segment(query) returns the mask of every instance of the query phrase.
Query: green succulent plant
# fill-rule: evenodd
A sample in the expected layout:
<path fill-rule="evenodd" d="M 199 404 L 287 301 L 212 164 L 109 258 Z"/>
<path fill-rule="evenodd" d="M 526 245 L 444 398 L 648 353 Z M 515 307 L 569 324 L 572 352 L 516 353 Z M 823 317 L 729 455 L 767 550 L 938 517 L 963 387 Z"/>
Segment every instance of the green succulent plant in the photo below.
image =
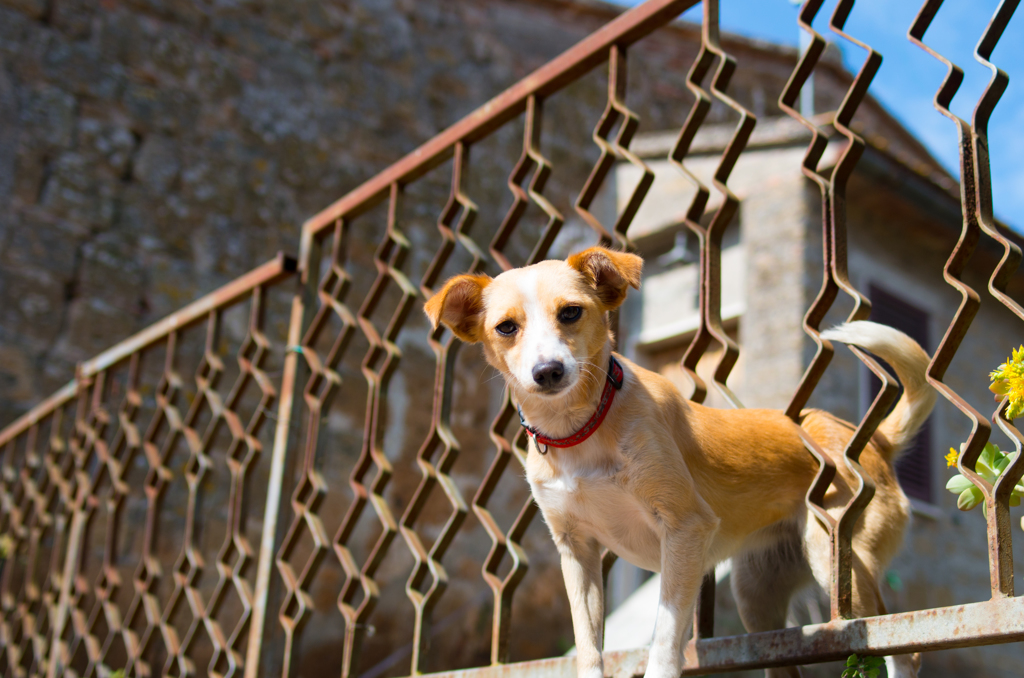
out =
<path fill-rule="evenodd" d="M 1003 414 L 1006 420 L 1012 420 L 1024 413 L 1024 344 L 1021 347 L 1012 351 L 1012 355 L 995 370 L 990 373 L 991 384 L 989 388 L 995 395 L 997 401 L 1007 400 L 1007 406 Z M 990 483 L 994 484 L 1012 461 L 1011 454 L 1001 451 L 995 443 L 988 442 L 985 446 L 975 466 L 975 472 Z M 983 492 L 969 479 L 960 472 L 947 481 L 946 489 L 958 496 L 957 505 L 960 510 L 969 511 L 981 503 L 985 512 Z M 1024 480 L 1018 482 L 1012 491 L 1009 502 L 1009 506 L 1019 506 L 1024 495 Z M 950 452 L 945 458 L 949 467 L 956 467 L 959 454 L 951 447 Z M 960 453 L 964 452 L 965 444 L 960 444 Z"/>
<path fill-rule="evenodd" d="M 880 657 L 868 656 L 859 656 L 856 654 L 851 654 L 847 660 L 845 670 L 841 673 L 842 678 L 878 678 L 881 668 L 884 664 L 884 659 Z"/>
<path fill-rule="evenodd" d="M 1012 455 L 1002 451 L 993 443 L 989 442 L 985 446 L 975 466 L 975 471 L 987 481 L 994 484 L 1008 466 L 1012 460 Z M 961 511 L 968 511 L 984 502 L 984 496 L 981 490 L 962 474 L 958 474 L 949 479 L 946 485 L 947 490 L 958 495 L 957 506 Z M 1024 479 L 1014 487 L 1009 502 L 1009 506 L 1019 506 L 1024 495 Z M 951 465 L 955 466 L 955 452 L 951 449 L 951 455 L 947 456 L 947 462 L 952 461 Z M 961 453 L 965 445 L 961 444 Z"/>

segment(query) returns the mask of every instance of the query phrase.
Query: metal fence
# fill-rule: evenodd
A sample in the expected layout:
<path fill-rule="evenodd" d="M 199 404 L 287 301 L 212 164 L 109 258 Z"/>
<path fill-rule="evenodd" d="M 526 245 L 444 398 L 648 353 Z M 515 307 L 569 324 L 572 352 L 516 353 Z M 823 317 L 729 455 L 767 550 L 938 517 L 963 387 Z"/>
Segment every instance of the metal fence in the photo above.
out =
<path fill-rule="evenodd" d="M 541 150 L 543 105 L 585 75 L 607 63 L 607 103 L 592 135 L 600 153 L 573 207 L 602 244 L 629 248 L 628 231 L 654 176 L 629 148 L 639 120 L 626 104 L 626 58 L 630 47 L 696 4 L 695 0 L 652 0 L 624 14 L 306 222 L 297 263 L 283 255 L 80 366 L 72 382 L 0 433 L 0 532 L 10 537 L 0 585 L 0 664 L 7 676 L 105 676 L 122 667 L 128 675 L 297 675 L 298 650 L 323 588 L 336 598 L 344 629 L 344 645 L 336 648 L 343 676 L 361 675 L 358 661 L 382 591 L 404 587 L 413 617 L 407 675 L 425 670 L 430 619 L 449 582 L 443 559 L 471 511 L 490 540 L 481 574 L 493 597 L 490 665 L 473 670 L 482 675 L 508 668 L 513 597 L 530 560 L 522 538 L 537 512 L 528 498 L 508 527 L 493 516 L 491 502 L 499 482 L 524 462 L 525 444 L 506 395 L 488 433 L 497 450 L 468 500 L 453 475 L 460 447 L 451 422 L 458 342 L 442 328 L 429 335 L 436 378 L 430 394 L 406 387 L 401 395 L 433 413 L 416 457 L 420 476 L 404 479 L 412 491 L 400 509 L 384 495 L 394 471 L 385 450 L 388 387 L 402 359 L 399 337 L 440 280 L 460 270 L 480 271 L 488 261 L 508 270 L 521 219 L 530 204 L 543 213 L 544 225 L 528 238 L 520 264 L 543 260 L 566 218 L 543 192 L 552 166 Z M 986 123 L 1008 80 L 988 59 L 1019 2 L 1003 0 L 978 43 L 976 55 L 993 73 L 970 122 L 948 111 L 963 72 L 924 42 L 942 0 L 926 0 L 907 35 L 949 69 L 934 101 L 959 130 L 963 227 L 943 274 L 963 299 L 930 364 L 928 378 L 974 425 L 957 467 L 985 493 L 992 598 L 985 602 L 863 619 L 851 619 L 851 528 L 873 495 L 873 485 L 856 460 L 895 395 L 895 384 L 867 354 L 857 356 L 886 383 L 844 453 L 861 482 L 858 494 L 840 514 L 825 512 L 822 499 L 837 469 L 807 436 L 807 448 L 821 466 L 806 501 L 832 539 L 831 620 L 822 624 L 726 638 L 713 637 L 713 580 L 705 581 L 686 658 L 685 675 L 826 661 L 856 653 L 887 654 L 1024 640 L 1024 603 L 1014 595 L 1008 506 L 1012 489 L 1024 473 L 1020 432 L 1002 416 L 1005 401 L 991 418 L 1017 445 L 1014 461 L 993 486 L 972 470 L 990 433 L 989 418 L 973 408 L 942 380 L 980 304 L 980 294 L 959 280 L 967 260 L 982 237 L 996 240 L 1004 252 L 987 292 L 1024 320 L 1024 309 L 1004 293 L 1022 251 L 1002 235 L 993 220 Z M 727 94 L 736 63 L 719 44 L 717 0 L 705 0 L 701 49 L 687 76 L 694 103 L 669 158 L 697 189 L 685 221 L 700 243 L 701 326 L 683 360 L 701 401 L 708 391 L 695 366 L 714 340 L 724 347 L 712 384 L 736 407 L 742 406 L 725 384 L 740 349 L 722 328 L 720 301 L 721 236 L 738 207 L 728 179 L 755 125 L 755 116 Z M 846 142 L 831 172 L 818 171 L 827 135 L 794 108 L 826 45 L 811 26 L 824 0 L 806 0 L 798 24 L 812 37 L 781 96 L 780 106 L 812 133 L 801 170 L 821 189 L 824 279 L 803 326 L 819 348 L 785 412 L 795 420 L 827 368 L 833 349 L 818 337 L 819 324 L 841 293 L 853 300 L 850 320 L 867 318 L 871 303 L 849 282 L 846 265 L 846 184 L 865 146 L 850 125 L 882 60 L 879 54 L 842 30 L 855 2 L 839 0 L 829 27 L 869 53 L 831 123 Z M 478 208 L 465 191 L 470 148 L 501 130 L 523 125 L 522 152 L 507 181 L 514 201 L 489 243 L 474 240 L 470 230 Z M 419 281 L 404 267 L 411 248 L 399 204 L 423 176 L 450 162 L 450 194 L 436 225 L 440 244 Z M 687 169 L 687 153 L 715 100 L 734 110 L 739 120 L 708 188 Z M 338 396 L 357 399 L 362 430 L 346 487 L 325 470 L 329 406 Z M 641 180 L 612 223 L 602 223 L 593 207 L 597 194 L 619 160 L 641 167 Z M 388 216 L 369 270 L 351 261 L 353 222 L 383 204 Z M 606 669 L 616 677 L 642 674 L 647 652 L 638 650 L 608 656 Z M 418 525 L 424 507 L 441 492 L 447 508 L 429 540 Z M 403 578 L 382 574 L 381 563 L 394 549 L 407 549 L 413 567 Z M 532 672 L 572 673 L 573 658 L 554 658 L 521 664 Z M 221 328 L 231 314 L 245 329 L 232 362 Z M 366 388 L 343 383 L 344 360 L 356 360 Z M 324 562 L 331 559 L 344 576 L 325 581 Z M 724 198 L 712 214 L 705 214 L 712 189 Z M 181 362 L 196 365 L 193 378 L 186 377 Z"/>

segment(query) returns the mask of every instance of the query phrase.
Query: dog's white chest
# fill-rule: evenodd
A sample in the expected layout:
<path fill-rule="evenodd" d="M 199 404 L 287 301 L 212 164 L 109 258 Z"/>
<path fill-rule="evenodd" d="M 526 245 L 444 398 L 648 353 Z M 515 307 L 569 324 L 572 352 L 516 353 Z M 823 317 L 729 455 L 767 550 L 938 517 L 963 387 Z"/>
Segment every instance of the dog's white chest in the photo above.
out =
<path fill-rule="evenodd" d="M 599 470 L 580 468 L 569 468 L 552 477 L 529 479 L 533 495 L 552 531 L 571 529 L 583 536 L 594 538 L 620 556 L 641 567 L 654 571 L 660 570 L 660 540 L 657 522 L 653 514 L 622 486 L 616 475 L 617 469 Z"/>
<path fill-rule="evenodd" d="M 534 497 L 540 507 L 546 511 L 556 511 L 562 513 L 575 513 L 578 508 L 578 504 L 584 499 L 585 495 L 595 490 L 602 479 L 582 477 L 571 473 L 563 473 L 550 478 L 535 481 L 531 479 L 530 482 Z"/>

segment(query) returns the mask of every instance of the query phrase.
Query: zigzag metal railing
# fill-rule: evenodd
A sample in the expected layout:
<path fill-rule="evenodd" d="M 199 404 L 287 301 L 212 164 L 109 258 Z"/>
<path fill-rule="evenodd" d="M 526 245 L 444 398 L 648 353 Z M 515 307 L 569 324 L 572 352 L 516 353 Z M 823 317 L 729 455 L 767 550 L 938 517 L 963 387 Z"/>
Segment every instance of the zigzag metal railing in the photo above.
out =
<path fill-rule="evenodd" d="M 976 58 L 992 71 L 992 78 L 976 104 L 973 125 L 950 112 L 949 106 L 963 79 L 963 70 L 924 43 L 925 34 L 942 4 L 941 0 L 926 0 L 908 32 L 909 39 L 947 66 L 947 76 L 935 96 L 935 108 L 956 124 L 959 136 L 963 229 L 959 240 L 944 269 L 944 278 L 961 294 L 962 302 L 934 356 L 928 371 L 929 382 L 972 421 L 972 430 L 957 460 L 958 470 L 984 492 L 985 499 L 992 594 L 994 598 L 1012 597 L 1014 593 L 1009 514 L 1009 494 L 1024 472 L 1024 457 L 1021 453 L 1022 434 L 1003 416 L 1008 403 L 1005 399 L 991 417 L 1011 439 L 1016 447 L 1015 459 L 994 485 L 975 472 L 975 466 L 991 433 L 990 423 L 942 379 L 980 306 L 980 296 L 960 278 L 983 232 L 1003 246 L 1004 253 L 989 282 L 990 293 L 1013 313 L 1024 320 L 1024 309 L 1005 293 L 1006 284 L 1021 261 L 1021 250 L 1001 234 L 994 224 L 989 165 L 987 123 L 1008 82 L 1007 76 L 988 60 L 1020 0 L 1002 0 L 976 48 Z"/>
<path fill-rule="evenodd" d="M 270 551 L 254 549 L 245 522 L 253 507 L 248 507 L 246 481 L 251 467 L 264 450 L 262 428 L 280 391 L 292 388 L 264 371 L 271 345 L 265 334 L 266 293 L 295 271 L 295 260 L 280 256 L 78 367 L 75 381 L 0 433 L 5 478 L 20 487 L 6 487 L 2 529 L 13 539 L 2 581 L 3 613 L 0 629 L 5 676 L 103 676 L 112 664 L 134 675 L 193 673 L 198 635 L 206 634 L 202 653 L 210 662 L 200 671 L 227 676 L 238 669 L 252 629 L 251 615 L 267 588 L 253 584 L 250 565 L 256 558 L 269 563 Z M 215 470 L 226 475 L 224 541 L 206 553 L 195 537 L 197 523 L 208 520 L 196 512 L 204 477 Z M 217 386 L 225 369 L 220 331 L 225 311 L 247 303 L 249 310 L 247 330 L 237 350 L 238 376 L 226 393 Z M 177 370 L 183 335 L 205 320 L 207 333 L 191 391 L 188 380 Z M 168 485 L 184 481 L 188 485 L 183 530 L 166 534 Z M 141 541 L 132 539 L 123 523 L 127 502 L 146 505 L 145 532 Z M 164 362 L 156 385 L 146 378 L 145 364 L 162 349 Z M 188 452 L 183 474 L 167 465 L 179 442 Z M 128 484 L 128 473 L 143 460 L 148 469 L 144 484 Z M 124 568 L 127 550 L 137 564 L 134 573 Z M 214 578 L 200 582 L 207 558 Z M 148 422 L 138 421 L 143 409 L 151 414 Z M 282 459 L 285 451 L 279 444 L 273 455 Z M 224 602 L 232 595 L 238 600 L 232 607 Z"/>
<path fill-rule="evenodd" d="M 697 191 L 686 214 L 685 224 L 698 238 L 701 253 L 700 262 L 701 267 L 699 305 L 700 325 L 682 360 L 682 366 L 695 385 L 691 400 L 702 403 L 706 395 L 706 386 L 696 371 L 697 364 L 714 339 L 723 347 L 723 354 L 714 370 L 715 387 L 733 407 L 743 407 L 738 399 L 726 385 L 727 378 L 738 358 L 739 348 L 722 327 L 721 310 L 721 244 L 725 229 L 729 226 L 737 212 L 739 200 L 727 186 L 728 178 L 747 143 L 756 123 L 756 117 L 725 93 L 736 67 L 736 61 L 721 48 L 719 33 L 718 2 L 705 3 L 701 50 L 690 71 L 687 86 L 695 94 L 695 102 L 669 157 L 695 187 Z M 724 199 L 706 228 L 700 225 L 710 192 L 685 165 L 683 161 L 711 106 L 711 99 L 700 84 L 716 60 L 720 63 L 712 79 L 712 95 L 741 116 L 733 135 L 726 146 L 713 176 L 714 187 Z"/>
<path fill-rule="evenodd" d="M 542 151 L 542 110 L 549 99 L 600 65 L 608 63 L 607 102 L 592 135 L 599 154 L 575 202 L 575 215 L 603 244 L 629 248 L 628 230 L 654 180 L 652 171 L 628 148 L 641 121 L 626 104 L 626 50 L 694 4 L 697 0 L 650 0 L 614 21 L 304 224 L 298 265 L 303 287 L 293 298 L 287 337 L 273 342 L 265 334 L 265 296 L 295 268 L 281 257 L 80 367 L 74 381 L 0 433 L 0 529 L 12 542 L 0 583 L 0 664 L 9 676 L 103 675 L 123 663 L 128 675 L 295 675 L 320 586 L 335 596 L 345 644 L 337 649 L 342 676 L 360 676 L 359 651 L 371 632 L 381 591 L 401 584 L 382 567 L 400 534 L 413 564 L 403 587 L 413 610 L 409 673 L 428 670 L 431 616 L 451 580 L 442 561 L 471 511 L 491 541 L 481 574 L 493 597 L 490 660 L 493 667 L 509 662 L 513 598 L 529 564 L 524 537 L 538 510 L 528 498 L 508 528 L 492 512 L 495 493 L 511 462 L 526 463 L 522 431 L 507 434 L 516 412 L 506 393 L 489 430 L 496 450 L 468 505 L 455 475 L 460 446 L 451 422 L 459 341 L 442 328 L 425 338 L 435 357 L 430 424 L 415 456 L 420 476 L 403 508 L 385 495 L 396 471 L 385 447 L 388 388 L 403 363 L 401 346 L 409 316 L 462 257 L 469 272 L 512 269 L 513 241 L 531 204 L 545 219 L 524 263 L 544 260 L 567 219 L 544 192 L 554 166 Z M 821 465 L 806 503 L 828 532 L 832 544 L 831 621 L 822 625 L 714 639 L 714 579 L 704 581 L 684 675 L 831 660 L 854 652 L 884 654 L 1024 640 L 1024 606 L 1013 594 L 1008 505 L 1011 491 L 1024 472 L 1023 435 L 1004 417 L 1005 401 L 992 416 L 1018 447 L 1014 461 L 993 487 L 972 470 L 992 427 L 942 379 L 979 305 L 979 295 L 960 278 L 981 235 L 994 239 L 1004 251 L 988 285 L 992 296 L 1023 320 L 1024 309 L 1005 293 L 1022 253 L 993 223 L 986 124 L 1008 80 L 989 60 L 1019 1 L 1003 0 L 978 45 L 976 56 L 993 74 L 969 124 L 947 108 L 963 76 L 959 68 L 923 44 L 924 36 L 943 0 L 926 0 L 908 36 L 950 68 L 935 105 L 959 127 L 963 232 L 943 274 L 964 299 L 930 365 L 929 380 L 972 421 L 974 428 L 957 466 L 985 492 L 993 599 L 985 603 L 852 620 L 852 528 L 875 491 L 857 458 L 895 395 L 895 383 L 868 354 L 854 352 L 885 384 L 838 461 L 805 436 L 808 449 Z M 702 401 L 708 389 L 695 368 L 714 341 L 724 349 L 713 373 L 714 386 L 733 407 L 743 407 L 726 383 L 740 350 L 721 325 L 721 243 L 740 202 L 727 183 L 757 120 L 726 91 L 737 63 L 720 45 L 717 0 L 705 0 L 701 47 L 687 79 L 695 100 L 668 158 L 696 188 L 684 221 L 700 242 L 700 325 L 681 365 L 694 381 L 693 400 Z M 797 23 L 813 37 L 783 91 L 779 106 L 812 133 L 801 170 L 821 190 L 824 279 L 803 326 L 818 348 L 786 411 L 797 421 L 834 354 L 818 328 L 842 290 L 854 304 L 849 319 L 867 318 L 871 303 L 850 283 L 846 265 L 846 185 L 866 144 L 850 127 L 882 60 L 879 54 L 843 31 L 855 0 L 839 0 L 830 21 L 831 30 L 869 53 L 833 118 L 810 121 L 793 108 L 824 51 L 825 41 L 812 27 L 824 0 L 806 0 Z M 479 210 L 468 190 L 470 148 L 523 117 L 523 149 L 507 180 L 512 202 L 486 247 L 470 233 Z M 327 418 L 334 398 L 352 399 L 343 362 L 357 359 L 366 387 L 361 444 L 349 474 L 349 500 L 332 535 L 324 521 L 341 492 L 322 470 Z M 417 285 L 409 277 L 412 241 L 404 230 L 402 204 L 410 186 L 451 159 L 450 192 L 435 226 L 441 242 Z M 714 100 L 735 112 L 739 119 L 712 178 L 722 203 L 703 226 L 710 191 L 688 167 L 687 156 Z M 226 537 L 206 558 L 195 537 L 205 518 L 199 508 L 214 467 L 227 479 Z M 247 481 L 268 437 L 267 417 L 276 420 L 259 548 L 245 526 Z M 225 310 L 249 299 L 248 333 L 238 349 L 239 379 L 225 392 L 217 384 L 225 369 L 220 331 Z M 386 200 L 387 214 L 381 240 L 365 277 L 352 257 L 353 221 Z M 121 582 L 125 505 L 132 497 L 146 505 L 145 534 L 139 546 L 130 590 Z M 639 168 L 641 176 L 611 221 L 595 207 L 617 160 Z M 180 344 L 189 327 L 207 321 L 199 368 L 191 382 L 179 372 Z M 824 509 L 839 462 L 859 480 L 854 498 L 837 512 Z M 421 518 L 439 485 L 449 508 L 431 543 L 422 532 Z M 606 663 L 613 676 L 642 674 L 647 654 L 639 650 L 612 654 Z M 167 492 L 173 485 L 185 497 L 181 531 L 167 530 Z M 846 141 L 830 174 L 819 168 L 829 139 L 825 122 Z M 146 383 L 146 357 L 160 345 L 165 355 L 156 384 Z M 570 657 L 530 662 L 523 669 L 573 671 Z M 131 467 L 144 461 L 148 474 L 139 488 L 125 482 Z M 239 398 L 254 387 L 260 392 L 246 421 Z M 178 467 L 168 461 L 179 444 L 188 458 Z M 322 576 L 328 566 L 343 574 L 335 585 Z M 368 345 L 361 358 L 347 354 L 360 339 Z M 280 361 L 281 372 L 267 373 L 268 355 Z M 203 577 L 207 558 L 216 566 L 215 578 Z M 223 607 L 232 595 L 240 602 L 231 614 Z M 353 298 L 363 277 L 368 283 L 361 299 Z M 709 93 L 702 84 L 717 61 Z"/>
<path fill-rule="evenodd" d="M 813 36 L 809 47 L 801 59 L 780 99 L 781 108 L 811 130 L 812 138 L 803 165 L 804 174 L 818 185 L 822 194 L 824 279 L 822 288 L 805 318 L 805 329 L 819 347 L 787 409 L 787 415 L 796 420 L 830 361 L 833 348 L 819 336 L 819 326 L 841 289 L 853 299 L 854 306 L 847 320 L 867 319 L 871 304 L 849 281 L 847 265 L 845 190 L 851 174 L 864 149 L 864 141 L 848 127 L 881 63 L 881 55 L 842 31 L 853 6 L 852 0 L 840 0 L 829 23 L 833 31 L 868 51 L 867 57 L 831 122 L 848 141 L 828 180 L 816 169 L 826 147 L 826 138 L 814 124 L 792 108 L 824 49 L 824 40 L 811 26 L 824 0 L 808 0 L 800 10 L 799 25 Z M 896 385 L 891 376 L 865 352 L 852 348 L 856 354 L 884 384 L 843 453 L 843 461 L 858 480 L 859 485 L 853 497 L 837 518 L 824 509 L 824 496 L 835 476 L 835 462 L 808 436 L 803 436 L 808 449 L 820 464 L 820 470 L 808 494 L 808 506 L 828 532 L 833 549 L 830 599 L 833 619 L 852 617 L 852 528 L 874 494 L 874 484 L 856 460 L 896 397 Z"/>
<path fill-rule="evenodd" d="M 27 675 L 45 675 L 52 641 L 52 615 L 64 589 L 67 535 L 73 516 L 73 464 L 69 444 L 73 431 L 78 399 L 77 383 L 73 381 L 0 433 L 3 452 L 3 472 L 0 476 L 3 502 L 0 526 L 11 541 L 5 557 L 13 566 L 5 566 L 0 586 L 3 613 L 0 628 L 5 672 L 14 675 L 19 668 Z M 19 573 L 15 566 L 19 552 L 27 552 L 24 567 Z M 18 494 L 29 501 L 18 501 Z"/>
<path fill-rule="evenodd" d="M 756 124 L 756 116 L 724 93 L 737 66 L 734 60 L 720 46 L 718 2 L 706 2 L 704 6 L 700 51 L 688 75 L 687 86 L 694 95 L 695 101 L 668 158 L 697 189 L 683 222 L 697 237 L 700 249 L 699 326 L 680 363 L 693 384 L 692 400 L 703 403 L 707 392 L 706 384 L 697 373 L 697 365 L 713 341 L 717 341 L 724 351 L 713 373 L 714 385 L 732 407 L 742 407 L 740 401 L 725 383 L 739 356 L 739 348 L 723 329 L 721 315 L 721 246 L 724 233 L 737 212 L 739 202 L 726 183 Z M 713 175 L 714 188 L 723 195 L 723 201 L 705 228 L 701 224 L 710 193 L 705 185 L 688 169 L 683 161 L 711 106 L 711 99 L 701 84 L 716 59 L 719 63 L 712 80 L 712 92 L 714 97 L 739 114 L 739 121 Z M 704 576 L 694 615 L 695 638 L 713 637 L 714 622 L 715 580 L 712 572 Z"/>

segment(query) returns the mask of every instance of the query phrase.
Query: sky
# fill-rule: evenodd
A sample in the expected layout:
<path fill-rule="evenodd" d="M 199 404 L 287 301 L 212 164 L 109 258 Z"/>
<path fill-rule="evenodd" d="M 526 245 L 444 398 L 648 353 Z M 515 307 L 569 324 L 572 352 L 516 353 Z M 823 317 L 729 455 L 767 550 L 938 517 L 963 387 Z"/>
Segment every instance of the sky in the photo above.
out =
<path fill-rule="evenodd" d="M 882 65 L 871 86 L 870 93 L 925 144 L 952 175 L 959 178 L 958 132 L 954 123 L 934 109 L 933 99 L 945 76 L 945 66 L 908 40 L 906 34 L 924 0 L 857 0 L 847 22 L 845 31 L 870 45 L 884 57 Z M 1020 7 L 1011 19 L 992 56 L 992 62 L 1008 74 L 1011 84 L 994 110 L 989 126 L 989 139 L 995 215 L 1019 232 L 1024 232 L 1024 7 Z M 990 71 L 974 59 L 973 50 L 1000 3 L 996 0 L 945 0 L 923 41 L 961 67 L 965 80 L 953 100 L 950 110 L 970 122 L 975 104 L 990 79 Z M 788 0 L 721 0 L 721 28 L 726 31 L 783 44 L 798 45 L 800 30 L 795 23 L 799 7 Z M 866 57 L 866 51 L 831 32 L 827 24 L 837 0 L 826 0 L 813 27 L 824 37 L 839 46 L 848 69 L 856 74 Z M 683 15 L 683 19 L 701 22 L 701 8 L 699 4 Z M 640 4 L 642 0 L 613 0 L 627 6 Z"/>

